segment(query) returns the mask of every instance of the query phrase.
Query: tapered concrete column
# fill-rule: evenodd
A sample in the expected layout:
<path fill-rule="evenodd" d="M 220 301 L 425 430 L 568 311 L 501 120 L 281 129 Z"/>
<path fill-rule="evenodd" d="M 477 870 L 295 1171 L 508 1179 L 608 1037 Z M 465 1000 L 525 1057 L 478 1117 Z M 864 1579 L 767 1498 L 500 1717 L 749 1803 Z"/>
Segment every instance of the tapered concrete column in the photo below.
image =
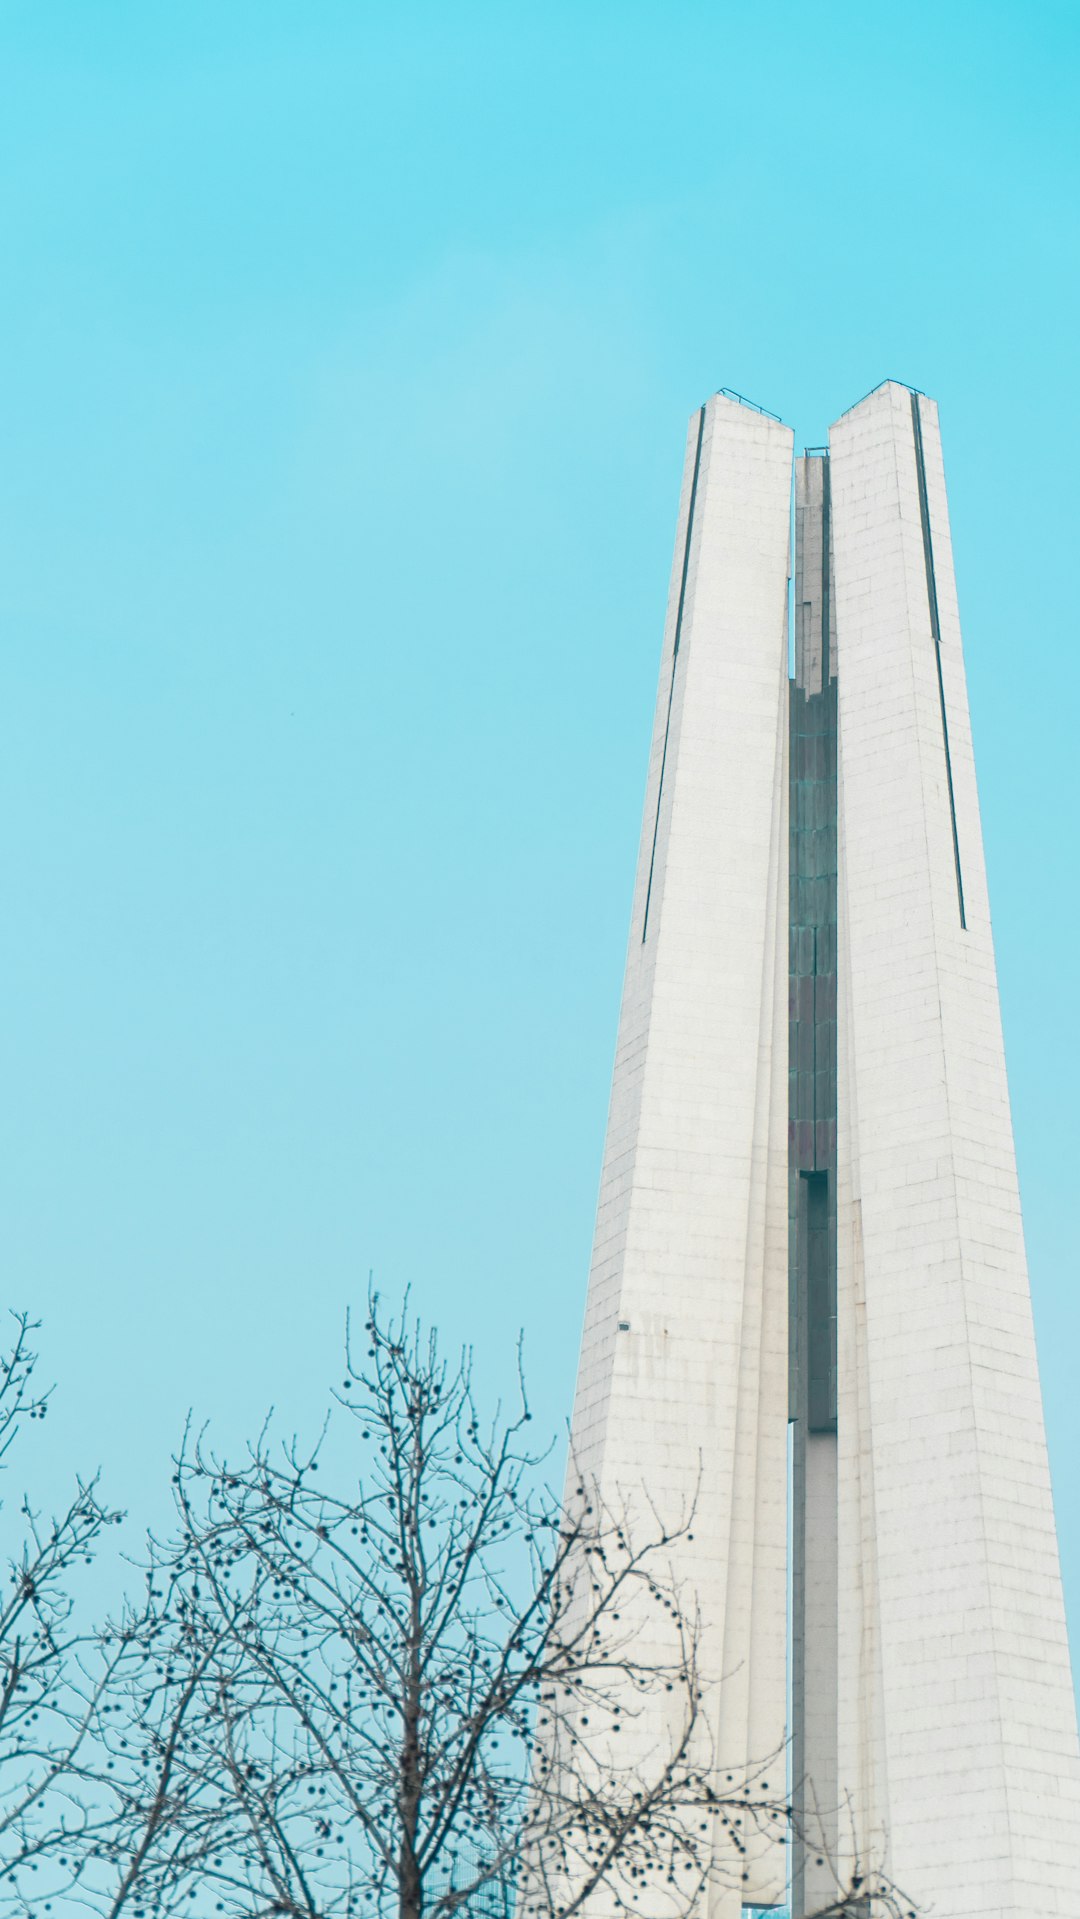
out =
<path fill-rule="evenodd" d="M 841 1778 L 862 1794 L 859 1821 L 878 1824 L 894 1876 L 916 1903 L 956 1919 L 1018 1919 L 1080 1911 L 1080 1768 L 1015 1168 L 988 903 L 936 406 L 890 382 L 846 415 L 830 432 L 838 651 L 841 845 L 841 1050 L 846 1061 L 839 1152 L 848 1169 L 840 1224 Z"/>
<path fill-rule="evenodd" d="M 574 1470 L 596 1479 L 603 1493 L 679 1518 L 697 1493 L 692 1541 L 680 1541 L 675 1573 L 692 1587 L 703 1617 L 702 1667 L 713 1682 L 710 1709 L 721 1766 L 779 1755 L 774 1785 L 782 1785 L 785 1740 L 786 1484 L 786 879 L 787 586 L 792 438 L 786 427 L 719 395 L 690 424 L 573 1428 Z M 786 1860 L 754 1861 L 745 1894 L 766 1902 L 783 1891 Z M 716 1910 L 739 1912 L 739 1890 Z"/>

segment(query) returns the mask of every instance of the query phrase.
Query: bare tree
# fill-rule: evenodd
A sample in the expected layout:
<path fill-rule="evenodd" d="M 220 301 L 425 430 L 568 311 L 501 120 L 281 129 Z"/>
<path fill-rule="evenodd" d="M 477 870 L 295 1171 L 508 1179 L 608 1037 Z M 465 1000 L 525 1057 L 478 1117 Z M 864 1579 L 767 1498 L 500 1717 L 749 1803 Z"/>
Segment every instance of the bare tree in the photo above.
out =
<path fill-rule="evenodd" d="M 791 1828 L 780 1754 L 770 1768 L 718 1771 L 697 1654 L 698 1622 L 671 1577 L 668 1551 L 681 1534 L 654 1515 L 643 1531 L 579 1484 L 567 1509 L 543 1489 L 520 1368 L 513 1411 L 481 1424 L 466 1358 L 450 1366 L 416 1325 L 382 1318 L 375 1301 L 336 1398 L 341 1417 L 311 1448 L 275 1442 L 269 1425 L 235 1467 L 189 1436 L 175 1468 L 176 1535 L 152 1546 L 142 1594 L 96 1642 L 75 1631 L 67 1576 L 115 1518 L 83 1484 L 64 1518 L 44 1529 L 24 1504 L 25 1539 L 1 1622 L 0 1772 L 1 1909 L 22 1915 L 52 1903 L 102 1919 L 200 1919 L 211 1913 L 231 1919 L 455 1919 L 569 1919 L 591 1904 L 686 1919 L 711 1883 L 739 1886 L 755 1846 L 784 1844 Z M 48 1396 L 35 1394 L 25 1320 L 0 1385 L 0 1459 L 23 1418 L 41 1418 Z M 878 1875 L 856 1874 L 827 1919 L 907 1919 L 908 1908 Z"/>
<path fill-rule="evenodd" d="M 107 1533 L 123 1516 L 100 1501 L 96 1479 L 77 1480 L 74 1495 L 58 1516 L 45 1520 L 25 1495 L 19 1500 L 17 1536 L 7 1551 L 8 1581 L 0 1605 L 0 1913 L 23 1915 L 82 1907 L 98 1915 L 145 1910 L 146 1861 L 181 1858 L 193 1866 L 210 1839 L 222 1837 L 224 1805 L 207 1779 L 208 1740 L 198 1741 L 208 1704 L 199 1686 L 207 1665 L 163 1666 L 156 1645 L 169 1626 L 168 1608 L 152 1567 L 145 1599 L 103 1634 L 87 1618 L 78 1590 Z M 36 1386 L 38 1323 L 14 1313 L 15 1337 L 0 1363 L 0 1465 L 4 1466 L 22 1426 L 45 1419 L 52 1392 Z M 197 1750 L 204 1764 L 188 1762 Z"/>
<path fill-rule="evenodd" d="M 227 1881 L 235 1847 L 249 1836 L 232 1788 L 227 1731 L 232 1715 L 232 1688 L 241 1689 L 250 1675 L 245 1649 L 230 1638 L 226 1620 L 192 1616 L 192 1601 L 181 1580 L 152 1554 L 141 1604 L 129 1607 L 102 1636 L 110 1680 L 94 1726 L 99 1779 L 105 1781 L 111 1817 L 82 1849 L 68 1900 L 100 1919 L 170 1914 L 181 1910 L 194 1917 L 207 1909 L 197 1898 Z M 211 1909 L 224 1910 L 216 1896 Z"/>
<path fill-rule="evenodd" d="M 7 1582 L 0 1604 L 0 1910 L 24 1912 L 41 1884 L 52 1892 L 75 1879 L 83 1851 L 95 1843 L 108 1820 L 108 1810 L 94 1788 L 94 1730 L 112 1667 L 98 1658 L 96 1634 L 78 1625 L 74 1591 L 81 1569 L 93 1558 L 104 1534 L 121 1516 L 101 1503 L 95 1480 L 80 1481 L 61 1514 L 46 1520 L 23 1495 L 18 1504 L 15 1537 L 6 1549 Z M 36 1384 L 35 1322 L 16 1312 L 12 1340 L 0 1363 L 0 1462 L 8 1470 L 10 1451 L 23 1425 L 45 1419 L 51 1394 Z"/>
<path fill-rule="evenodd" d="M 140 1911 L 194 1913 L 198 1896 L 237 1919 L 342 1919 L 368 1912 L 414 1919 L 578 1911 L 600 1887 L 632 1908 L 645 1898 L 686 1913 L 710 1874 L 739 1878 L 753 1833 L 781 1841 L 790 1818 L 781 1779 L 731 1773 L 721 1791 L 709 1756 L 693 1619 L 670 1580 L 666 1552 L 675 1536 L 658 1523 L 642 1538 L 585 1492 L 568 1512 L 540 1486 L 523 1383 L 511 1414 L 480 1422 L 467 1361 L 445 1364 L 434 1341 L 403 1319 L 385 1322 L 374 1299 L 358 1350 L 354 1342 L 337 1400 L 362 1442 L 362 1473 L 337 1458 L 334 1436 L 308 1449 L 262 1437 L 236 1466 L 189 1442 L 176 1469 L 178 1537 L 154 1555 L 153 1607 L 142 1624 L 147 1660 L 159 1686 L 191 1690 L 187 1728 L 174 1756 L 175 1787 L 140 1861 L 128 1846 Z M 667 1651 L 641 1625 L 651 1608 L 664 1614 Z M 148 1796 L 130 1803 L 134 1824 L 145 1839 Z M 635 1722 L 667 1730 L 646 1742 L 634 1736 Z M 126 1723 L 146 1719 L 132 1697 Z M 633 1755 L 616 1761 L 619 1738 Z"/>

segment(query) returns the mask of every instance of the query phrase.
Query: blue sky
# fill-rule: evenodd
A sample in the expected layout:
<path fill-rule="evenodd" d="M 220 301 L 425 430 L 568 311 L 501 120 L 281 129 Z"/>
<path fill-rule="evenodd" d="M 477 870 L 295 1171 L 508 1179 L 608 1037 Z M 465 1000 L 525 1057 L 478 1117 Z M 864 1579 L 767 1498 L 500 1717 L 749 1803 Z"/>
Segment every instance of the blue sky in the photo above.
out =
<path fill-rule="evenodd" d="M 941 404 L 1034 1292 L 1074 1642 L 1080 1645 L 1080 1289 L 1077 1284 L 1075 717 L 1080 708 L 1075 605 L 1078 10 L 1072 5 L 561 4 L 141 4 L 14 0 L 0 14 L 0 632 L 1 1246 L 7 1296 L 39 1313 L 58 1396 L 31 1469 L 45 1491 L 95 1464 L 138 1524 L 161 1513 L 170 1453 L 189 1405 L 235 1440 L 271 1400 L 300 1425 L 320 1416 L 347 1306 L 375 1273 L 476 1350 L 493 1388 L 523 1325 L 538 1415 L 555 1427 L 568 1407 L 582 1306 L 686 417 L 713 388 L 730 384 L 784 416 L 806 442 L 886 374 L 917 383 Z"/>

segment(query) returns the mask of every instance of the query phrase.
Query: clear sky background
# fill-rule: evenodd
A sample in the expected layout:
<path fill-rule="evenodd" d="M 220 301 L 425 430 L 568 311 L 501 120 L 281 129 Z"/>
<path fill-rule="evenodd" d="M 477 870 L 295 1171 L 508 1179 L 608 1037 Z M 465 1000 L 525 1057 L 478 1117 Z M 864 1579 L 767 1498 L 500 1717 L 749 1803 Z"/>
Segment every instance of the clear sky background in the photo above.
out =
<path fill-rule="evenodd" d="M 0 11 L 0 964 L 0 1246 L 6 1297 L 38 1314 L 57 1403 L 19 1461 L 44 1497 L 94 1465 L 138 1526 L 165 1510 L 170 1454 L 189 1406 L 232 1442 L 274 1401 L 290 1422 L 313 1424 L 339 1371 L 340 1327 L 369 1272 L 475 1348 L 493 1390 L 523 1326 L 538 1417 L 555 1428 L 568 1412 L 584 1292 L 687 415 L 722 383 L 778 411 L 807 443 L 884 375 L 918 384 L 941 405 L 1032 1274 L 1074 1645 L 1080 1648 L 1080 1289 L 1078 1285 L 1076 444 L 1079 9 L 1073 4 L 699 4 L 548 0 L 541 5 L 283 0 L 10 0 Z"/>

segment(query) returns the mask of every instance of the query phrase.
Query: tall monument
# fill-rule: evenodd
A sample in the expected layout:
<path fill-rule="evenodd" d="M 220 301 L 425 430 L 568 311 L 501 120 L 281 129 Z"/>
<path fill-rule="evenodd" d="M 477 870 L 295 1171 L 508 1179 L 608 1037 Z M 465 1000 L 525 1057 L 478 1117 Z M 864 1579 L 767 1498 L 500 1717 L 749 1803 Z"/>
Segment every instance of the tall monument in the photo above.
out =
<path fill-rule="evenodd" d="M 743 1767 L 786 1749 L 801 1840 L 751 1851 L 742 1888 L 714 1893 L 710 1919 L 791 1901 L 794 1918 L 825 1908 L 861 1865 L 874 1864 L 938 1919 L 1072 1919 L 1080 1912 L 1080 1763 L 1018 1194 L 937 410 L 926 396 L 887 381 L 835 423 L 827 446 L 794 461 L 791 431 L 732 395 L 718 394 L 690 422 L 573 1427 L 575 1465 L 612 1498 L 642 1491 L 663 1512 L 695 1506 L 692 1534 L 679 1541 L 677 1571 L 699 1601 L 719 1760 Z M 788 603 L 794 480 L 794 594 Z"/>

